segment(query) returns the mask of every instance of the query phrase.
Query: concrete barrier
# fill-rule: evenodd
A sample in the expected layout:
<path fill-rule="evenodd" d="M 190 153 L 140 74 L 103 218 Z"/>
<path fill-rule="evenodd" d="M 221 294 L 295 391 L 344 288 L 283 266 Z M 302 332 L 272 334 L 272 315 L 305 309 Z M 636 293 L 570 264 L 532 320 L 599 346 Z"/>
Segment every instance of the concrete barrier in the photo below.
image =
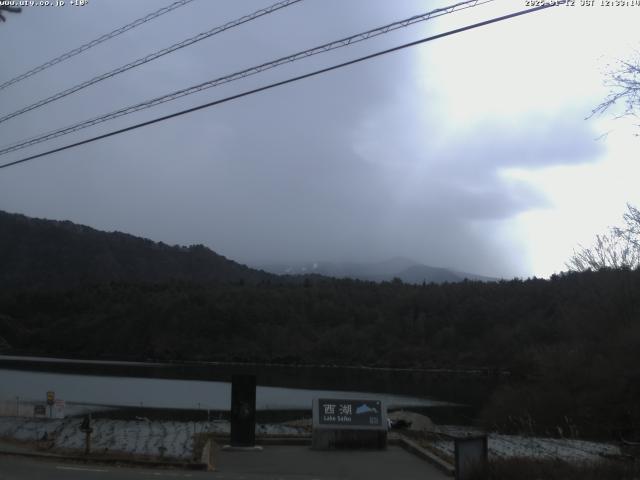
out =
<path fill-rule="evenodd" d="M 212 439 L 208 439 L 205 443 L 202 452 L 200 462 L 201 464 L 206 465 L 206 471 L 216 471 L 215 460 L 215 454 L 219 448 L 216 442 Z"/>

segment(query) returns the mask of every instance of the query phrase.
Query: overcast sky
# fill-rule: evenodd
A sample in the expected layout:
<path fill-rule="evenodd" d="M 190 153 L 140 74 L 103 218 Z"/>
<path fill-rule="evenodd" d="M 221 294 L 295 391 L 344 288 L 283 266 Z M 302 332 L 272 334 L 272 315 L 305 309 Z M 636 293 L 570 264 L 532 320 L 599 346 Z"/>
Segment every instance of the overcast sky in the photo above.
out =
<path fill-rule="evenodd" d="M 616 59 L 629 59 L 640 46 L 640 7 L 575 7 L 550 9 L 442 39 L 363 63 L 0 171 L 0 209 L 49 219 L 66 219 L 104 230 L 118 230 L 172 244 L 203 244 L 232 259 L 251 264 L 284 261 L 376 261 L 401 255 L 426 264 L 494 276 L 546 276 L 566 269 L 564 263 L 578 243 L 587 244 L 609 225 L 620 224 L 626 201 L 640 206 L 640 140 L 632 121 L 605 116 L 584 120 L 607 94 L 603 75 Z M 0 128 L 0 146 L 348 35 L 452 3 L 440 0 L 307 0 L 199 43 L 6 122 Z M 197 0 L 187 5 L 0 92 L 0 111 L 3 115 L 159 49 L 275 2 L 267 0 Z M 90 0 L 85 7 L 29 7 L 0 25 L 0 41 L 3 46 L 0 83 L 79 45 L 170 3 L 166 0 Z M 51 142 L 0 157 L 1 163 L 100 133 L 487 18 L 524 8 L 524 0 L 497 1 L 427 22 L 156 107 Z"/>

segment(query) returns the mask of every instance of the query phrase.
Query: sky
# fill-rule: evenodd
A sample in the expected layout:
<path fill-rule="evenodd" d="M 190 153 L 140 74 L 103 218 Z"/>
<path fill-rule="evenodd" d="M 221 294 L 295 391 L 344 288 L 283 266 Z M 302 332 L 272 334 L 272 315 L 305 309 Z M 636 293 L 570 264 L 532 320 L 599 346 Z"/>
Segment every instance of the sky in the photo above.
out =
<path fill-rule="evenodd" d="M 591 111 L 607 96 L 606 73 L 620 60 L 630 60 L 640 52 L 640 7 L 604 7 L 597 0 L 593 6 L 556 7 L 440 39 L 365 62 L 9 168 L 0 169 L 0 209 L 42 218 L 66 219 L 107 231 L 117 230 L 171 244 L 203 244 L 228 258 L 251 265 L 306 261 L 380 261 L 403 256 L 425 264 L 498 277 L 545 277 L 567 269 L 565 262 L 579 244 L 587 245 L 609 226 L 621 224 L 626 202 L 640 206 L 640 130 L 633 118 L 615 118 L 615 111 L 588 118 Z M 343 37 L 451 4 L 441 0 L 306 0 L 213 37 L 3 123 L 0 127 L 0 146 Z M 274 3 L 262 0 L 197 0 L 1 91 L 0 111 L 3 115 L 145 55 Z M 0 41 L 5 46 L 0 67 L 0 83 L 171 2 L 167 0 L 90 0 L 85 6 L 27 7 L 0 25 Z M 0 164 L 9 161 L 408 42 L 525 8 L 525 0 L 496 0 L 161 105 L 77 133 L 0 157 Z"/>

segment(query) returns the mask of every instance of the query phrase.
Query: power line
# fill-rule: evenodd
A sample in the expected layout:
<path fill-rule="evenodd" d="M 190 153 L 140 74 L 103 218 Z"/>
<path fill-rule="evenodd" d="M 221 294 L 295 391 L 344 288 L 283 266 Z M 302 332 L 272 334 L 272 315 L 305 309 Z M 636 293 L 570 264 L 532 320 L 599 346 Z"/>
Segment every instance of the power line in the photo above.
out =
<path fill-rule="evenodd" d="M 3 14 L 3 10 L 4 12 L 17 13 L 21 13 L 22 9 L 19 7 L 14 7 L 6 5 L 1 5 L 0 8 L 0 20 L 1 22 L 5 22 L 6 20 Z"/>
<path fill-rule="evenodd" d="M 34 68 L 5 82 L 0 85 L 0 91 L 18 82 L 83 52 L 97 45 L 128 31 L 185 5 L 194 0 L 179 0 L 170 5 L 157 10 L 126 25 L 114 30 L 76 48 L 65 53 Z"/>
<path fill-rule="evenodd" d="M 4 116 L 0 117 L 0 123 L 4 122 L 12 118 L 45 105 L 102 81 L 115 76 L 142 65 L 168 54 L 220 33 L 299 2 L 303 0 L 283 0 L 268 7 L 261 9 L 220 26 L 194 36 L 160 50 L 147 55 L 127 64 L 83 82 Z"/>
<path fill-rule="evenodd" d="M 81 122 L 0 148 L 0 156 L 15 151 L 55 138 L 72 133 L 91 126 L 145 109 L 220 85 L 244 78 L 295 61 L 356 43 L 420 22 L 494 1 L 496 0 L 467 0 L 447 7 L 441 8 L 382 26 L 290 55 L 256 66 L 177 91 L 143 102 L 133 105 Z"/>
<path fill-rule="evenodd" d="M 257 93 L 335 70 L 407 48 L 422 44 L 431 41 L 502 21 L 546 9 L 558 5 L 544 4 L 544 5 L 516 12 L 445 32 L 374 53 L 345 62 L 264 86 L 201 105 L 170 114 L 114 131 L 60 147 L 38 154 L 0 165 L 0 169 L 5 168 L 82 145 L 130 131 L 190 113 L 234 100 Z M 564 1 L 560 0 L 559 5 Z"/>

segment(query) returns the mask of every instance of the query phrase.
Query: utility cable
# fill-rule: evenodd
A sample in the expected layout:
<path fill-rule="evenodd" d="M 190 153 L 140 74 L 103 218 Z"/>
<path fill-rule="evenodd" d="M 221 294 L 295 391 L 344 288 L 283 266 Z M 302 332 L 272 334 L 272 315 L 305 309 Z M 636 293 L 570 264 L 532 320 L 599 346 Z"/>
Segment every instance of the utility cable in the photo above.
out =
<path fill-rule="evenodd" d="M 45 105 L 102 81 L 115 76 L 142 65 L 168 54 L 225 31 L 256 19 L 301 1 L 303 0 L 283 0 L 268 7 L 261 9 L 220 26 L 194 36 L 155 52 L 147 55 L 127 64 L 78 84 L 44 99 L 22 108 L 9 114 L 0 117 L 0 123 L 4 122 L 12 118 Z"/>
<path fill-rule="evenodd" d="M 0 91 L 5 88 L 31 76 L 81 53 L 95 46 L 163 15 L 194 1 L 192 0 L 180 0 L 136 20 L 126 25 L 114 30 L 63 54 L 36 67 L 1 84 L 0 85 Z"/>
<path fill-rule="evenodd" d="M 264 86 L 204 104 L 147 121 L 60 147 L 38 154 L 0 165 L 0 169 L 5 168 L 69 149 L 160 122 L 247 96 L 335 70 L 404 49 L 463 32 L 510 19 L 549 8 L 559 4 L 545 4 L 541 6 L 523 10 L 462 27 L 384 50 L 345 62 Z M 565 0 L 560 0 L 560 5 Z"/>
<path fill-rule="evenodd" d="M 483 4 L 495 1 L 496 0 L 468 0 L 379 27 L 299 52 L 256 66 L 177 91 L 143 102 L 133 105 L 56 130 L 0 148 L 0 155 L 15 151 L 101 123 L 195 93 L 200 91 L 243 78 L 315 55 L 351 45 L 420 22 Z"/>

